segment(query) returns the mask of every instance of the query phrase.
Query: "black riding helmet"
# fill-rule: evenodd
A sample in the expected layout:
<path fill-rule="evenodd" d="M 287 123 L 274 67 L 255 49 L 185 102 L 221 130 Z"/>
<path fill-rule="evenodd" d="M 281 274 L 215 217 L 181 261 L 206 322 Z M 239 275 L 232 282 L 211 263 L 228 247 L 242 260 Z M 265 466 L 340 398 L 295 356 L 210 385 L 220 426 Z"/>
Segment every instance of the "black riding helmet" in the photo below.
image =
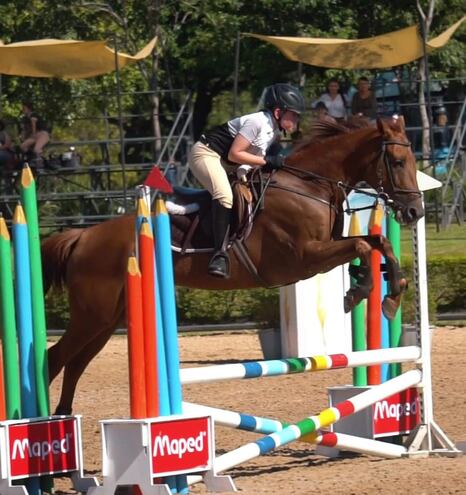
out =
<path fill-rule="evenodd" d="M 299 114 L 299 115 L 305 111 L 305 101 L 299 89 L 289 84 L 283 83 L 278 83 L 266 88 L 264 99 L 264 105 L 265 109 L 273 111 L 276 107 L 283 111 L 289 110 Z"/>

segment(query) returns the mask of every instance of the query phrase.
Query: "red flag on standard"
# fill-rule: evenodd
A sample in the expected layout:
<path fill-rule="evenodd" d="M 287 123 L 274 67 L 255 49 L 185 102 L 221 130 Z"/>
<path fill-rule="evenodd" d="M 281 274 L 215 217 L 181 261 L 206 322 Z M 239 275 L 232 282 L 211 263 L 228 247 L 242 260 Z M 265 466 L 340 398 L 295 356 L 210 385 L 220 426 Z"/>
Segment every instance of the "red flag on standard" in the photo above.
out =
<path fill-rule="evenodd" d="M 153 189 L 156 189 L 164 193 L 168 194 L 173 193 L 173 189 L 170 183 L 166 179 L 163 175 L 161 171 L 158 167 L 154 166 L 148 175 L 145 181 L 144 180 L 144 185 L 148 186 Z"/>

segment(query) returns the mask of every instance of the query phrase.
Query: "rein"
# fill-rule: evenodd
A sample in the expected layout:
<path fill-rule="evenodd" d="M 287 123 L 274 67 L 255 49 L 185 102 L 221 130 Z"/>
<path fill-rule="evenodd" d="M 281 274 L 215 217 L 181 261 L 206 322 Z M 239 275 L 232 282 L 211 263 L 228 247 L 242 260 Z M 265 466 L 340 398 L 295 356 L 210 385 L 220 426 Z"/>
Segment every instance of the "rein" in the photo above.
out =
<path fill-rule="evenodd" d="M 354 208 L 350 208 L 347 197 L 349 192 L 354 191 L 375 198 L 375 203 L 380 198 L 393 205 L 399 204 L 398 202 L 390 198 L 384 190 L 382 186 L 383 178 L 383 165 L 385 168 L 389 181 L 394 193 L 407 194 L 415 194 L 420 196 L 421 194 L 418 190 L 412 189 L 399 188 L 395 184 L 392 167 L 387 154 L 387 146 L 392 145 L 398 145 L 408 147 L 412 146 L 410 142 L 406 142 L 391 140 L 382 142 L 382 146 L 377 164 L 376 174 L 378 181 L 377 193 L 373 193 L 361 188 L 347 184 L 341 181 L 329 178 L 316 173 L 288 165 L 284 165 L 283 170 L 304 180 L 320 180 L 336 186 L 343 191 L 344 199 L 347 206 L 344 210 L 345 214 L 372 208 L 372 206 Z M 293 188 L 272 183 L 269 187 L 280 189 L 318 201 L 329 206 L 337 213 L 338 207 L 329 201 L 314 195 Z"/>

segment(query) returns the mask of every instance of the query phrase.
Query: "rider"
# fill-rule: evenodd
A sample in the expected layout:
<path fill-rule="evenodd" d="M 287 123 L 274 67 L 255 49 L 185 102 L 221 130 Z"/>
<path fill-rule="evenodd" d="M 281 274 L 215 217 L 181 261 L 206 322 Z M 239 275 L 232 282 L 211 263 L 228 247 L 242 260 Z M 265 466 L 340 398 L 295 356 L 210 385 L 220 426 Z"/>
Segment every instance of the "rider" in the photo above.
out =
<path fill-rule="evenodd" d="M 250 114 L 235 118 L 203 134 L 193 146 L 189 161 L 190 170 L 198 180 L 212 195 L 212 214 L 214 241 L 214 255 L 210 261 L 208 271 L 210 275 L 222 278 L 229 278 L 229 258 L 226 250 L 233 198 L 232 191 L 225 168 L 242 164 L 264 167 L 269 171 L 283 167 L 283 156 L 270 153 L 272 144 L 279 142 L 281 131 L 291 133 L 297 130 L 300 115 L 305 109 L 305 101 L 299 90 L 290 84 L 278 83 L 266 88 L 264 98 L 263 110 Z"/>

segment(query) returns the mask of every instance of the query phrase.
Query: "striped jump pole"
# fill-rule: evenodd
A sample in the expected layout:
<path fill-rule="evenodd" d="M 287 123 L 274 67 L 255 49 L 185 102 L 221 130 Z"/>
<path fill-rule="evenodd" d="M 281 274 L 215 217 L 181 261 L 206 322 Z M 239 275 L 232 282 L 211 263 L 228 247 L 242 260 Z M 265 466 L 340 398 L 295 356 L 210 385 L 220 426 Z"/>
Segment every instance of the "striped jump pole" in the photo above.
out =
<path fill-rule="evenodd" d="M 298 440 L 319 445 L 371 455 L 376 455 L 387 458 L 398 458 L 408 451 L 405 447 L 375 440 L 339 433 L 319 430 Z M 191 403 L 187 402 L 183 402 L 183 408 L 185 413 L 190 414 L 209 414 L 214 418 L 215 424 L 219 425 L 256 433 L 261 433 L 266 435 L 279 432 L 285 428 L 290 424 L 273 419 L 248 415 L 241 413 Z"/>
<path fill-rule="evenodd" d="M 269 434 L 283 430 L 288 424 L 277 420 L 261 417 L 246 414 L 208 406 L 187 402 L 183 402 L 183 413 L 197 415 L 211 415 L 214 420 L 215 424 L 232 428 L 256 433 Z"/>
<path fill-rule="evenodd" d="M 288 426 L 279 432 L 268 435 L 256 441 L 245 445 L 218 457 L 215 463 L 215 471 L 219 473 L 260 456 L 268 453 L 276 448 L 290 443 L 331 425 L 335 423 L 342 418 L 349 416 L 366 408 L 383 399 L 420 383 L 423 374 L 418 370 L 411 370 L 384 383 L 324 410 L 320 414 L 306 418 L 293 425 Z M 189 484 L 196 483 L 202 479 L 196 476 L 188 478 Z"/>
<path fill-rule="evenodd" d="M 360 437 L 341 433 L 322 431 L 307 436 L 306 440 L 316 444 L 341 450 L 349 450 L 358 453 L 383 457 L 388 458 L 399 458 L 407 453 L 407 449 L 403 446 Z"/>
<path fill-rule="evenodd" d="M 420 358 L 421 352 L 419 348 L 414 346 L 407 346 L 395 349 L 381 349 L 366 351 L 361 351 L 347 354 L 321 355 L 302 358 L 289 358 L 281 360 L 274 360 L 218 365 L 194 368 L 186 368 L 180 369 L 180 377 L 182 385 L 237 379 L 245 379 L 301 373 L 318 371 L 376 365 L 384 362 L 389 363 L 398 363 L 415 361 Z"/>

